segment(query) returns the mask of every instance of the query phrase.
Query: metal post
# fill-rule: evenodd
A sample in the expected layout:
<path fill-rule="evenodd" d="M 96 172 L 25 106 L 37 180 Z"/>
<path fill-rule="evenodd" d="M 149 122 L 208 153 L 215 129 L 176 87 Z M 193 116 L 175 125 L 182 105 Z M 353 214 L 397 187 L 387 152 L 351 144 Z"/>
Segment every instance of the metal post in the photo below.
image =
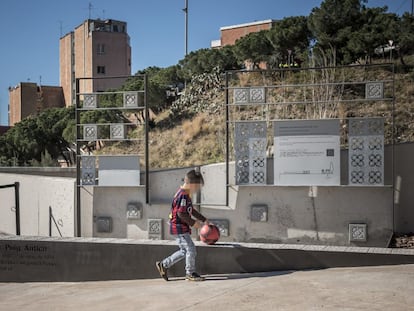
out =
<path fill-rule="evenodd" d="M 149 185 L 150 181 L 149 176 L 149 112 L 147 100 L 148 100 L 147 93 L 147 87 L 148 83 L 147 79 L 147 75 L 144 75 L 144 98 L 145 120 L 145 181 L 146 203 L 150 205 L 150 192 Z"/>
<path fill-rule="evenodd" d="M 20 186 L 19 182 L 15 182 L 14 184 L 15 192 L 15 199 L 16 217 L 16 235 L 20 235 L 21 234 L 20 227 L 20 209 L 19 190 L 19 186 Z"/>
<path fill-rule="evenodd" d="M 188 54 L 188 0 L 185 0 L 185 8 L 183 10 L 185 14 L 185 56 L 189 55 Z"/>
<path fill-rule="evenodd" d="M 226 72 L 225 75 L 225 98 L 226 96 L 225 102 L 225 106 L 226 112 L 225 110 L 226 126 L 226 206 L 229 206 L 229 162 L 230 156 L 229 154 L 230 150 L 229 145 L 230 141 L 229 136 L 229 92 L 228 88 L 229 84 L 228 77 L 228 72 Z"/>
<path fill-rule="evenodd" d="M 392 134 L 391 143 L 392 151 L 391 155 L 392 161 L 392 183 L 393 197 L 393 201 L 392 205 L 393 211 L 392 215 L 393 221 L 392 220 L 393 226 L 393 231 L 394 233 L 396 229 L 395 220 L 395 176 L 395 124 L 395 65 L 393 62 L 392 66 L 393 82 L 393 88 L 392 93 L 393 91 L 392 108 L 392 130 L 391 128 Z"/>
<path fill-rule="evenodd" d="M 51 238 L 52 234 L 52 209 L 50 205 L 49 207 L 49 235 Z"/>
<path fill-rule="evenodd" d="M 80 142 L 79 144 L 80 136 L 80 126 L 79 128 L 80 120 L 80 114 L 78 110 L 80 107 L 80 98 L 79 94 L 80 88 L 80 79 L 76 77 L 76 102 L 75 106 L 76 128 L 76 222 L 75 220 L 76 226 L 76 236 L 81 238 L 81 199 L 80 176 L 80 163 L 81 159 L 80 154 Z"/>

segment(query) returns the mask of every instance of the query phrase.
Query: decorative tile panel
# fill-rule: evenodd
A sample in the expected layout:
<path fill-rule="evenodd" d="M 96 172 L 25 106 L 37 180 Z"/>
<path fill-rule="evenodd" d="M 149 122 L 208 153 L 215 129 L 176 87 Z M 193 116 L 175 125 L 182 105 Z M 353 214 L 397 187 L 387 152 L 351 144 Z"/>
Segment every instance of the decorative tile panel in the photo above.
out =
<path fill-rule="evenodd" d="M 384 86 L 383 82 L 369 82 L 371 83 L 366 83 L 366 90 L 365 95 L 366 99 L 383 99 L 383 90 Z"/>
<path fill-rule="evenodd" d="M 367 241 L 367 225 L 365 224 L 349 224 L 349 241 L 352 242 L 363 242 Z"/>
<path fill-rule="evenodd" d="M 236 173 L 236 184 L 242 185 L 243 184 L 266 184 L 267 160 L 266 156 L 267 142 L 267 133 L 266 122 L 255 122 L 236 122 L 235 127 L 235 141 Z"/>
<path fill-rule="evenodd" d="M 96 183 L 96 157 L 94 156 L 82 156 L 81 159 L 81 175 L 80 179 L 81 185 L 95 185 Z"/>
<path fill-rule="evenodd" d="M 97 134 L 98 128 L 97 130 L 97 125 L 93 124 L 86 124 L 84 125 L 83 126 L 83 139 L 86 141 L 92 141 L 97 139 Z"/>
<path fill-rule="evenodd" d="M 84 97 L 83 102 L 83 108 L 93 109 L 97 108 L 98 104 L 98 98 L 96 94 L 84 94 L 83 97 Z"/>
<path fill-rule="evenodd" d="M 110 138 L 113 139 L 124 139 L 125 137 L 125 125 L 123 124 L 110 124 Z"/>
<path fill-rule="evenodd" d="M 138 102 L 138 92 L 125 92 L 123 96 L 123 103 L 125 108 L 137 108 L 139 103 Z"/>
<path fill-rule="evenodd" d="M 148 237 L 149 239 L 162 240 L 163 238 L 163 220 L 161 219 L 148 219 Z"/>
<path fill-rule="evenodd" d="M 349 143 L 349 156 L 348 160 L 349 172 L 349 185 L 384 185 L 384 120 L 381 118 L 362 118 L 360 119 L 353 119 L 349 120 L 349 135 L 348 139 Z"/>
<path fill-rule="evenodd" d="M 251 208 L 250 218 L 252 222 L 267 222 L 268 220 L 268 206 L 266 205 L 252 205 Z"/>

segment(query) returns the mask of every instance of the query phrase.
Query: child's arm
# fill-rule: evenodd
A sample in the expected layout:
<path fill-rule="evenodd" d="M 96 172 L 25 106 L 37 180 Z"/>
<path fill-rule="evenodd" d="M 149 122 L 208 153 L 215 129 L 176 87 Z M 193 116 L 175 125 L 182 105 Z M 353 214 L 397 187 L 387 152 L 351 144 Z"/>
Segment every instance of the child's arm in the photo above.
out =
<path fill-rule="evenodd" d="M 200 213 L 196 210 L 194 208 L 192 211 L 192 216 L 193 216 L 197 219 L 203 222 L 206 222 L 207 221 L 206 217 L 205 217 Z"/>

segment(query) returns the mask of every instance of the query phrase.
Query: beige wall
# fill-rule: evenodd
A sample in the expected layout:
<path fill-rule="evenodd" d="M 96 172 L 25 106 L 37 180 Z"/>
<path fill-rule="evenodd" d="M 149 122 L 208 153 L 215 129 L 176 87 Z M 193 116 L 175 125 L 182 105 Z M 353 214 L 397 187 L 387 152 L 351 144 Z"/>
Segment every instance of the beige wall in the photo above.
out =
<path fill-rule="evenodd" d="M 12 126 L 19 120 L 21 120 L 21 104 L 20 106 L 21 100 L 21 95 L 20 88 L 19 86 L 14 88 L 9 89 L 9 125 Z"/>
<path fill-rule="evenodd" d="M 92 20 L 87 20 L 77 27 L 73 32 L 74 56 L 72 54 L 72 41 L 70 33 L 60 39 L 60 82 L 64 92 L 67 107 L 73 103 L 72 91 L 72 63 L 74 60 L 74 72 L 75 78 L 79 78 L 119 76 L 126 76 L 131 74 L 131 50 L 129 42 L 129 37 L 127 33 L 106 31 L 89 31 Z M 116 88 L 122 85 L 125 79 L 110 79 L 106 80 L 80 80 L 80 92 L 85 93 L 103 91 L 109 88 Z M 104 53 L 98 53 L 98 44 L 102 44 L 106 47 Z M 105 74 L 98 74 L 97 69 L 98 66 L 105 66 Z"/>
<path fill-rule="evenodd" d="M 17 86 L 9 90 L 9 104 L 10 108 L 9 121 L 9 125 L 12 125 L 31 115 L 35 115 L 46 109 L 56 107 L 64 107 L 64 101 L 62 87 L 46 86 L 39 86 L 35 83 L 25 83 L 21 83 Z"/>
<path fill-rule="evenodd" d="M 93 73 L 91 63 L 92 65 L 92 40 L 88 30 L 88 23 L 87 21 L 75 29 L 74 36 L 74 42 L 75 46 L 74 50 L 75 56 L 75 78 L 92 77 Z M 80 92 L 93 92 L 91 80 L 82 80 L 80 84 Z"/>
<path fill-rule="evenodd" d="M 71 51 L 72 46 L 73 32 L 66 35 L 60 39 L 60 84 L 63 89 L 65 104 L 66 102 L 66 106 L 70 106 L 73 100 L 72 95 L 72 49 Z"/>

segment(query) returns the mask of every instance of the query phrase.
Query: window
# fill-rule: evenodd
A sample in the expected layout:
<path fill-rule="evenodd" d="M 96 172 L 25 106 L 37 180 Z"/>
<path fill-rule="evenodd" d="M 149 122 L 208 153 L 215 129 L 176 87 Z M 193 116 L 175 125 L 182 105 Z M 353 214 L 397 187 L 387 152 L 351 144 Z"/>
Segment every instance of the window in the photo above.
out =
<path fill-rule="evenodd" d="M 118 25 L 113 25 L 113 32 L 118 32 Z"/>
<path fill-rule="evenodd" d="M 100 74 L 105 74 L 105 66 L 97 66 L 97 73 Z"/>
<path fill-rule="evenodd" d="M 105 54 L 105 44 L 98 44 L 97 47 L 97 54 L 100 55 Z"/>

